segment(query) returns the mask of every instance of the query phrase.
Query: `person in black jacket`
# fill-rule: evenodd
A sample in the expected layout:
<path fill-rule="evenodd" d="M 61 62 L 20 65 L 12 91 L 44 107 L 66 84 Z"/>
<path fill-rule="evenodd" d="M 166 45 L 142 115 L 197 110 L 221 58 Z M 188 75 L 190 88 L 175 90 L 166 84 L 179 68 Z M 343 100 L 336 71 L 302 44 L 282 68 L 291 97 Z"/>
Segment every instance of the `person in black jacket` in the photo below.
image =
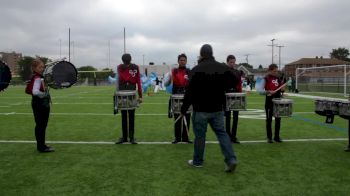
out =
<path fill-rule="evenodd" d="M 193 130 L 195 135 L 194 146 L 194 152 L 193 159 L 188 161 L 188 164 L 195 167 L 202 167 L 204 160 L 205 141 L 208 122 L 215 133 L 219 141 L 222 152 L 225 158 L 226 167 L 225 172 L 231 172 L 235 170 L 237 163 L 237 159 L 235 154 L 229 137 L 225 130 L 224 123 L 225 92 L 231 87 L 236 85 L 238 81 L 238 77 L 233 75 L 233 74 L 225 64 L 217 62 L 213 56 L 212 46 L 206 44 L 201 47 L 199 64 L 192 69 L 190 73 L 190 81 L 187 89 L 185 93 L 183 104 L 181 110 L 183 117 L 191 104 L 193 107 L 193 113 L 192 118 Z"/>

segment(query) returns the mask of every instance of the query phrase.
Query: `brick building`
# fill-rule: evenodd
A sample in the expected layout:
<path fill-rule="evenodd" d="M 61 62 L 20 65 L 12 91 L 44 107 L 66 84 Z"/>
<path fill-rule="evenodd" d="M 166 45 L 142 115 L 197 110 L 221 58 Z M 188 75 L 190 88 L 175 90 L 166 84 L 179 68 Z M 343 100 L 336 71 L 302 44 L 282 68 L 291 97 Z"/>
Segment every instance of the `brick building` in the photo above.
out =
<path fill-rule="evenodd" d="M 5 52 L 0 52 L 0 60 L 4 61 L 9 67 L 11 71 L 12 75 L 18 75 L 18 61 L 22 59 L 22 54 L 20 53 L 13 52 L 9 53 Z"/>
<path fill-rule="evenodd" d="M 319 67 L 323 66 L 342 65 L 350 65 L 350 62 L 345 61 L 334 58 L 329 58 L 317 57 L 317 56 L 314 58 L 302 58 L 296 61 L 285 65 L 284 70 L 285 73 L 287 77 L 295 77 L 295 72 L 297 68 L 304 68 Z"/>

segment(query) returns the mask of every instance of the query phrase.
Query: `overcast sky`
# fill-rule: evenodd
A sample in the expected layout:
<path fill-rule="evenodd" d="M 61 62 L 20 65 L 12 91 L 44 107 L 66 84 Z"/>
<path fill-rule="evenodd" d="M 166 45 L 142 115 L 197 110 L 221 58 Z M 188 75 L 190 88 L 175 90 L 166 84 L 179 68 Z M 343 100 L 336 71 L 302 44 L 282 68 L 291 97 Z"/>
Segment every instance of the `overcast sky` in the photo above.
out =
<path fill-rule="evenodd" d="M 281 45 L 281 65 L 286 64 L 304 57 L 322 56 L 327 57 L 333 48 L 344 47 L 350 49 L 350 0 L 206 0 L 74 0 L 0 0 L 0 51 L 8 52 L 14 51 L 31 56 L 38 55 L 56 59 L 60 57 L 60 39 L 61 41 L 61 57 L 68 57 L 68 29 L 71 28 L 71 42 L 75 43 L 71 47 L 71 60 L 77 67 L 92 65 L 98 68 L 113 67 L 121 62 L 121 56 L 124 50 L 123 37 L 123 28 L 126 27 L 126 51 L 131 54 L 135 64 L 143 65 L 143 58 L 146 65 L 150 62 L 172 64 L 177 63 L 177 55 L 184 52 L 188 57 L 188 64 L 193 65 L 196 61 L 201 45 L 207 43 L 213 45 L 214 55 L 218 61 L 224 62 L 228 54 L 235 54 L 238 63 L 246 62 L 247 53 L 249 63 L 258 68 L 260 64 L 265 67 L 272 62 L 272 54 L 271 39 L 275 38 L 274 44 Z M 279 47 L 274 48 L 274 62 L 278 64 L 279 60 Z"/>

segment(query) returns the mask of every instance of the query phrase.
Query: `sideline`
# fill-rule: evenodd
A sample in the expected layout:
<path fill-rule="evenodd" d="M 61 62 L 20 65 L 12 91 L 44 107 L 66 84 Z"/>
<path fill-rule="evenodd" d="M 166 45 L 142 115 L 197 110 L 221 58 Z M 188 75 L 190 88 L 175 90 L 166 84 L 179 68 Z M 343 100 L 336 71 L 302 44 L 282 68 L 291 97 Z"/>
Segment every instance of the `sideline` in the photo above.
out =
<path fill-rule="evenodd" d="M 101 141 L 45 141 L 49 144 L 78 144 L 97 145 L 115 145 L 115 142 Z M 330 141 L 346 141 L 349 139 L 347 138 L 318 138 L 320 139 L 314 138 L 311 138 L 307 139 L 286 139 L 282 141 L 285 142 L 311 142 Z M 176 145 L 171 143 L 171 141 L 160 141 L 148 142 L 138 141 L 138 144 L 149 145 Z M 26 140 L 0 140 L 0 144 L 3 143 L 13 143 L 17 144 L 24 143 L 36 143 L 36 141 Z M 239 141 L 242 143 L 267 143 L 267 140 L 248 140 L 246 141 Z M 218 141 L 206 141 L 206 144 L 218 144 Z M 177 143 L 180 144 L 192 145 L 194 144 L 189 144 L 182 142 Z M 124 144 L 128 144 L 130 143 L 126 143 Z"/>

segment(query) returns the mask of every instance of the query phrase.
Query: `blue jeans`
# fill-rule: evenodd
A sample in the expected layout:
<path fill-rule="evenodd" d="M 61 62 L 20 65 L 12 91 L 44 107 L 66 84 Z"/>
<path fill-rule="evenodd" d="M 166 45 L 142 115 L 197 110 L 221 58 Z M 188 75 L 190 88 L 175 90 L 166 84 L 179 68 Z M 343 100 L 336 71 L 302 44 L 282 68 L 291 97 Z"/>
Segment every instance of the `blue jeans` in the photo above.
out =
<path fill-rule="evenodd" d="M 207 126 L 209 122 L 209 124 L 215 133 L 219 142 L 222 152 L 225 158 L 225 163 L 228 164 L 236 163 L 237 161 L 230 139 L 228 135 L 225 130 L 224 123 L 224 111 L 210 113 L 204 112 L 195 112 L 194 110 L 192 117 L 193 129 L 195 137 L 194 142 L 194 147 L 193 164 L 198 165 L 202 165 L 203 163 L 206 136 Z"/>

